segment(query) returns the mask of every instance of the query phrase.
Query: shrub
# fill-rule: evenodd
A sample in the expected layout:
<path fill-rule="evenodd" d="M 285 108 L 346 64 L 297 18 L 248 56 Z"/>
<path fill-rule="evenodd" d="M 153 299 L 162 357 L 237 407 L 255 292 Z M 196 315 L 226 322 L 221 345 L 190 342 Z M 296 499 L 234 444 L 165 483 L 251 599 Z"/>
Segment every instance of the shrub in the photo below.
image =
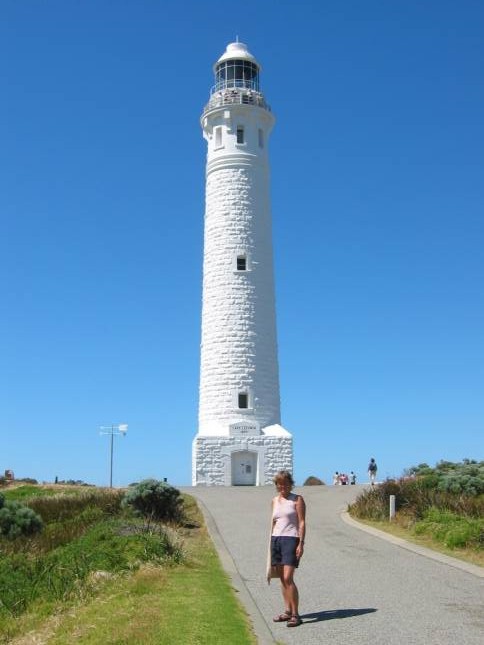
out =
<path fill-rule="evenodd" d="M 322 480 L 317 477 L 313 476 L 309 476 L 305 481 L 302 486 L 325 485 L 325 484 Z"/>
<path fill-rule="evenodd" d="M 484 493 L 484 468 L 480 471 L 476 468 L 469 467 L 463 470 L 462 472 L 454 474 L 446 474 L 441 477 L 437 487 L 441 490 L 457 494 L 461 493 L 470 496 L 476 496 Z"/>
<path fill-rule="evenodd" d="M 436 488 L 441 491 L 456 494 L 463 494 L 469 496 L 478 496 L 484 493 L 484 461 L 479 462 L 465 458 L 462 462 L 451 462 L 442 460 L 436 464 L 435 468 L 431 468 L 426 464 L 421 464 L 407 469 L 406 474 L 413 476 L 420 481 L 428 488 Z"/>
<path fill-rule="evenodd" d="M 148 519 L 160 521 L 173 521 L 178 522 L 183 519 L 183 503 L 179 490 L 166 483 L 153 479 L 147 479 L 132 488 L 126 493 L 122 503 L 122 507 L 131 507 L 138 514 Z"/>
<path fill-rule="evenodd" d="M 31 509 L 18 502 L 10 501 L 5 501 L 4 496 L 0 495 L 0 534 L 8 539 L 12 540 L 18 537 L 32 535 L 41 531 L 43 526 L 42 518 Z"/>
<path fill-rule="evenodd" d="M 384 520 L 388 518 L 389 495 L 395 495 L 395 505 L 396 511 L 412 517 L 417 521 L 423 519 L 426 513 L 430 508 L 434 507 L 471 517 L 481 517 L 484 510 L 484 495 L 475 496 L 441 490 L 440 483 L 432 485 L 430 477 L 424 476 L 410 479 L 392 480 L 387 480 L 380 485 L 362 493 L 349 508 L 351 514 L 357 517 L 379 520 Z"/>
<path fill-rule="evenodd" d="M 348 512 L 356 517 L 364 518 L 374 520 L 385 520 L 388 516 L 388 495 L 382 490 L 382 486 L 373 486 L 358 496 L 354 503 L 348 506 Z"/>
<path fill-rule="evenodd" d="M 451 549 L 459 547 L 481 549 L 484 543 L 484 463 L 466 459 L 459 463 L 440 461 L 433 469 L 424 463 L 406 470 L 407 477 L 397 480 L 387 480 L 380 485 L 362 493 L 348 509 L 351 514 L 357 517 L 375 520 L 388 520 L 389 495 L 395 495 L 397 518 L 398 523 L 414 530 L 417 535 L 426 534 Z"/>

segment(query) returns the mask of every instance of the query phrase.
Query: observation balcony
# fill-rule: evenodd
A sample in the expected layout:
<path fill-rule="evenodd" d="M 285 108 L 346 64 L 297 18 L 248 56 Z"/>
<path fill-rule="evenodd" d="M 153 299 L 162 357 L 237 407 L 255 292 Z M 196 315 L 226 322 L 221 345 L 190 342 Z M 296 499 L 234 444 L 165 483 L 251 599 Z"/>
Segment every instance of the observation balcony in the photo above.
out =
<path fill-rule="evenodd" d="M 270 112 L 271 108 L 267 103 L 262 93 L 251 89 L 247 87 L 247 81 L 241 81 L 241 87 L 234 87 L 236 81 L 231 81 L 229 88 L 227 84 L 219 83 L 212 88 L 210 98 L 203 111 L 203 115 L 212 110 L 220 107 L 237 104 L 252 105 L 263 108 Z"/>

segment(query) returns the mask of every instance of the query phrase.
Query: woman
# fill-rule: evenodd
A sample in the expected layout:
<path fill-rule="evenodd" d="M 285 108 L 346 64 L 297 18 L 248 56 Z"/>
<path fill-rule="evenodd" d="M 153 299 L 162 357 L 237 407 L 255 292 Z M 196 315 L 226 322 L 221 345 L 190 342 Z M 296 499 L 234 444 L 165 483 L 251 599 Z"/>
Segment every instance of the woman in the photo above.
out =
<path fill-rule="evenodd" d="M 295 569 L 298 565 L 304 551 L 305 525 L 305 503 L 302 496 L 291 492 L 294 485 L 293 476 L 287 471 L 279 471 L 273 479 L 279 494 L 272 499 L 271 563 L 272 566 L 277 566 L 282 588 L 282 593 L 285 605 L 285 611 L 274 618 L 274 622 L 287 622 L 288 627 L 298 627 L 302 622 L 298 612 L 299 597 L 298 590 L 293 578 Z"/>

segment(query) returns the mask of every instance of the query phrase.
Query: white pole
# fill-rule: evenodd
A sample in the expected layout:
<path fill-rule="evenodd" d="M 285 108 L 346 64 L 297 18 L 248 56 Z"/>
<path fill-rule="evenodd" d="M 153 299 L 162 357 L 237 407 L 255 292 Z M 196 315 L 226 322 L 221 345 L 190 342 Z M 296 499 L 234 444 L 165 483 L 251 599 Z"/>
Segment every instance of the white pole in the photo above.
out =
<path fill-rule="evenodd" d="M 395 517 L 395 495 L 390 495 L 389 500 L 389 508 L 390 520 L 394 519 Z"/>
<path fill-rule="evenodd" d="M 113 486 L 113 463 L 114 441 L 114 436 L 119 435 L 126 436 L 128 425 L 126 424 L 120 424 L 116 425 L 112 424 L 111 426 L 101 426 L 100 429 L 101 430 L 100 434 L 106 434 L 110 435 L 110 488 L 114 487 Z"/>

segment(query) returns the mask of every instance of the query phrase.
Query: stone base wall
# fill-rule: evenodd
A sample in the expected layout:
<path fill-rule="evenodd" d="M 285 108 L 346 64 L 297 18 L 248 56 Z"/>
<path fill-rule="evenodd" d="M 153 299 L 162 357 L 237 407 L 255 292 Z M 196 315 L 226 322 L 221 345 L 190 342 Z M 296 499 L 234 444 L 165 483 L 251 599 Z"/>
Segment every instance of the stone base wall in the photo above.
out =
<path fill-rule="evenodd" d="M 254 460 L 257 466 L 253 481 L 250 485 L 272 485 L 274 475 L 280 470 L 293 470 L 293 454 L 292 437 L 267 436 L 262 434 L 261 435 L 237 438 L 228 436 L 210 437 L 197 435 L 193 441 L 192 462 L 192 486 L 203 485 L 209 486 L 218 485 L 229 486 L 234 485 L 234 476 L 232 472 L 232 465 L 238 454 L 250 454 Z"/>

